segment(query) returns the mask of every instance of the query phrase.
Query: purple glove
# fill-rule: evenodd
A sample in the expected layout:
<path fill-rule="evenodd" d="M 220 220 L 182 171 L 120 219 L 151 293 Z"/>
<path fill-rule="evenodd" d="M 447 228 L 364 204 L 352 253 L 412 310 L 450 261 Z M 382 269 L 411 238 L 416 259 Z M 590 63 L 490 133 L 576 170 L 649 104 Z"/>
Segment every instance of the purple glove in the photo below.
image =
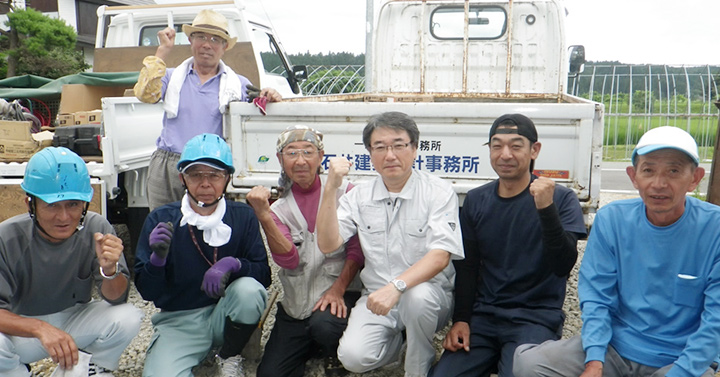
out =
<path fill-rule="evenodd" d="M 217 262 L 209 269 L 205 273 L 201 288 L 209 297 L 214 298 L 225 297 L 225 289 L 232 273 L 238 272 L 241 267 L 241 263 L 237 258 L 231 257 L 224 257 Z"/>
<path fill-rule="evenodd" d="M 150 248 L 153 252 L 151 256 L 151 263 L 157 266 L 161 266 L 165 265 L 165 260 L 169 252 L 170 243 L 173 235 L 174 226 L 170 221 L 166 223 L 162 222 L 156 225 L 149 235 L 149 244 Z"/>

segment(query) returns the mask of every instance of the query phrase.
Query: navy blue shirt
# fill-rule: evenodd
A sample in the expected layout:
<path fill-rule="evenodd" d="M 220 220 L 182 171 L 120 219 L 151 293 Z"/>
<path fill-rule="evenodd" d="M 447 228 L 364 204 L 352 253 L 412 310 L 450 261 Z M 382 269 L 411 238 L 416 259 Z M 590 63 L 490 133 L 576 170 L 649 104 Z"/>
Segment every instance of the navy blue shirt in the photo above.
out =
<path fill-rule="evenodd" d="M 555 185 L 553 205 L 540 211 L 536 209 L 534 199 L 527 188 L 517 196 L 510 198 L 502 198 L 497 194 L 498 180 L 469 191 L 460 214 L 466 260 L 455 262 L 457 273 L 455 290 L 457 298 L 453 320 L 470 322 L 471 315 L 489 315 L 514 321 L 524 321 L 540 324 L 554 330 L 560 329 L 565 318 L 562 310 L 565 294 L 567 278 L 577 257 L 576 242 L 578 237 L 584 237 L 586 232 L 581 209 L 576 194 L 565 186 Z M 548 230 L 555 227 L 555 232 L 548 238 Z"/>
<path fill-rule="evenodd" d="M 215 249 L 203 241 L 203 232 L 195 227 L 192 229 L 205 258 L 200 254 L 191 237 L 187 224 L 181 227 L 179 224 L 182 217 L 179 201 L 158 208 L 148 215 L 142 229 L 137 248 L 135 270 L 135 283 L 144 300 L 153 301 L 156 307 L 170 311 L 194 309 L 216 304 L 218 300 L 207 296 L 201 289 L 204 274 L 210 267 L 208 261 L 213 262 Z M 228 243 L 218 248 L 217 261 L 227 256 L 238 258 L 241 263 L 240 271 L 232 275 L 228 284 L 240 277 L 247 276 L 254 278 L 266 287 L 270 285 L 271 279 L 266 250 L 259 229 L 258 221 L 252 209 L 244 203 L 226 201 L 227 207 L 223 222 L 232 228 L 232 234 Z M 153 266 L 150 262 L 151 250 L 149 246 L 149 235 L 158 222 L 173 222 L 174 230 L 166 265 L 162 267 Z"/>

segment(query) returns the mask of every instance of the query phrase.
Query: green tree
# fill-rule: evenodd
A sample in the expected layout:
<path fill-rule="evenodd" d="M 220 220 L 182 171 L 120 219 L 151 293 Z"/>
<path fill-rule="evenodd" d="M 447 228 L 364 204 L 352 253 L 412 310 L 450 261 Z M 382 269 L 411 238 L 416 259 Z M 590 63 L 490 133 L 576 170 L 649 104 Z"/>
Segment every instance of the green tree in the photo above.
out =
<path fill-rule="evenodd" d="M 85 63 L 81 52 L 75 49 L 77 35 L 74 29 L 66 24 L 61 20 L 51 18 L 33 9 L 25 9 L 23 10 L 13 10 L 7 14 L 8 18 L 6 25 L 10 28 L 7 32 L 0 30 L 0 70 L 0 76 L 10 77 L 25 74 L 33 74 L 50 78 L 56 78 L 79 72 L 91 67 Z"/>

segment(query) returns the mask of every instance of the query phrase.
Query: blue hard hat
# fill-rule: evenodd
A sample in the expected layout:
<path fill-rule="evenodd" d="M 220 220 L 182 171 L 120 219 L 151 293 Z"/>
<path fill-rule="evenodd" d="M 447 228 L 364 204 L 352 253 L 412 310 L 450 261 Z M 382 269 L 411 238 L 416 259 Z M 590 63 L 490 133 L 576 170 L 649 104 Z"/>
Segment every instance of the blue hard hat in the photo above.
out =
<path fill-rule="evenodd" d="M 232 163 L 232 155 L 229 146 L 226 141 L 216 134 L 205 133 L 194 137 L 187 142 L 184 148 L 177 166 L 178 170 L 182 171 L 188 165 L 195 162 L 203 162 L 227 170 L 231 175 L 235 170 Z"/>
<path fill-rule="evenodd" d="M 90 177 L 85 162 L 74 152 L 64 147 L 47 147 L 33 155 L 27 163 L 25 174 L 21 187 L 26 193 L 34 196 L 49 204 L 65 200 L 78 200 L 90 202 L 93 196 L 93 190 L 90 183 Z"/>

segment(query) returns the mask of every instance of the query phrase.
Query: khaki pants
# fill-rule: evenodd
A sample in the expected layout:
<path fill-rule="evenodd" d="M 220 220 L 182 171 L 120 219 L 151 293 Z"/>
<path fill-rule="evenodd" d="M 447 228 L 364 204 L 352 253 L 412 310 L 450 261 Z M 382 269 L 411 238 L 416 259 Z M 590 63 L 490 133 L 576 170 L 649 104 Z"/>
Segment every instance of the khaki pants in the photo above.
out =
<path fill-rule="evenodd" d="M 160 206 L 181 200 L 185 192 L 185 190 L 179 177 L 179 172 L 177 168 L 177 164 L 180 158 L 180 154 L 164 150 L 158 149 L 152 154 L 148 169 L 148 175 L 147 190 L 149 211 L 151 211 Z"/>

